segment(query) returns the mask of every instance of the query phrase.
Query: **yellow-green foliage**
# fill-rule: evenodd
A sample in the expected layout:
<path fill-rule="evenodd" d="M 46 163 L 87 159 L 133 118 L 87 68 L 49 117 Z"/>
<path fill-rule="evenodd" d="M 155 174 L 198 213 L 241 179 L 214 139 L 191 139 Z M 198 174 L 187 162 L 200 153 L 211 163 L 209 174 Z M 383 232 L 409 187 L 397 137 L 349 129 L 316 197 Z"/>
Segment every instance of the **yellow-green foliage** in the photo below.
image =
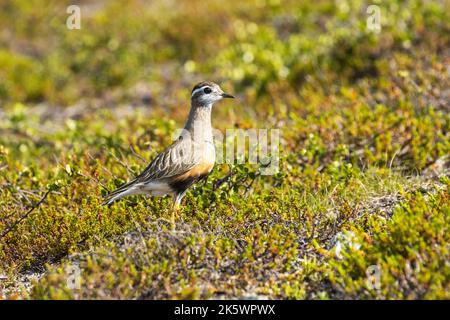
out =
<path fill-rule="evenodd" d="M 81 30 L 67 30 L 65 22 L 67 1 L 14 0 L 0 3 L 0 54 L 0 298 L 206 298 L 256 296 L 296 299 L 371 298 L 405 299 L 426 298 L 449 299 L 450 135 L 449 77 L 450 11 L 446 1 L 374 1 L 382 11 L 382 30 L 378 35 L 366 29 L 366 4 L 362 1 L 282 1 L 278 0 L 220 1 L 145 2 L 141 1 L 83 1 Z M 202 79 L 213 80 L 238 97 L 235 101 L 218 103 L 213 110 L 213 125 L 220 130 L 231 128 L 279 128 L 281 137 L 280 172 L 272 176 L 260 176 L 257 165 L 217 165 L 208 181 L 197 185 L 187 193 L 173 231 L 170 225 L 170 198 L 129 197 L 108 207 L 100 206 L 102 196 L 140 172 L 149 160 L 170 143 L 173 132 L 182 125 L 188 111 L 189 91 L 195 82 Z M 68 282 L 73 265 L 81 268 L 80 289 L 69 289 Z M 376 289 L 368 285 L 368 268 L 373 266 L 380 272 Z M 218 185 L 229 169 L 234 174 Z"/>
<path fill-rule="evenodd" d="M 423 194 L 419 192 L 407 195 L 405 201 L 395 209 L 391 220 L 387 222 L 378 216 L 368 217 L 368 227 L 364 230 L 358 229 L 354 240 L 362 245 L 356 250 L 350 249 L 341 255 L 345 257 L 341 260 L 329 261 L 330 280 L 338 289 L 339 293 L 346 297 L 376 298 L 413 299 L 447 299 L 450 288 L 449 248 L 450 202 L 450 182 L 447 178 L 447 187 L 432 194 Z M 377 266 L 379 270 L 380 284 L 379 288 L 370 286 L 368 281 L 367 268 L 371 265 Z"/>

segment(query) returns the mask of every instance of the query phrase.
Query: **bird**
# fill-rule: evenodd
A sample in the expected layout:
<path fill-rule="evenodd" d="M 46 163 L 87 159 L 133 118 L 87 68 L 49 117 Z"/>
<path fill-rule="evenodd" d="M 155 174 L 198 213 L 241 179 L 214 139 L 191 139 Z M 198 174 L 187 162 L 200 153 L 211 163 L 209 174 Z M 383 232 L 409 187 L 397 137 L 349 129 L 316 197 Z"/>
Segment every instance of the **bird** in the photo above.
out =
<path fill-rule="evenodd" d="M 234 98 L 234 96 L 223 91 L 217 83 L 207 81 L 203 81 L 198 83 L 192 88 L 190 100 L 191 104 L 188 118 L 180 135 L 170 146 L 156 156 L 140 174 L 130 181 L 105 196 L 103 205 L 109 205 L 125 196 L 144 194 L 155 196 L 172 195 L 172 224 L 174 218 L 173 213 L 177 211 L 186 192 L 192 185 L 208 176 L 214 167 L 215 161 L 215 151 L 211 119 L 212 108 L 215 103 L 225 98 Z"/>

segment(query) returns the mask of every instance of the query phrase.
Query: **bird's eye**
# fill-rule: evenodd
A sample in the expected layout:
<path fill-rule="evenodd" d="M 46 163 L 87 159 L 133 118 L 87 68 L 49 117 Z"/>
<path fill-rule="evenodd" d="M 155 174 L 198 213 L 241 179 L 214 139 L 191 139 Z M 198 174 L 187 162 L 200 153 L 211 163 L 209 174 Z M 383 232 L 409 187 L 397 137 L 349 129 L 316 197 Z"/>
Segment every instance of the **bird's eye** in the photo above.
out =
<path fill-rule="evenodd" d="M 204 93 L 207 94 L 211 93 L 212 92 L 211 88 L 208 88 L 208 87 L 204 89 Z"/>

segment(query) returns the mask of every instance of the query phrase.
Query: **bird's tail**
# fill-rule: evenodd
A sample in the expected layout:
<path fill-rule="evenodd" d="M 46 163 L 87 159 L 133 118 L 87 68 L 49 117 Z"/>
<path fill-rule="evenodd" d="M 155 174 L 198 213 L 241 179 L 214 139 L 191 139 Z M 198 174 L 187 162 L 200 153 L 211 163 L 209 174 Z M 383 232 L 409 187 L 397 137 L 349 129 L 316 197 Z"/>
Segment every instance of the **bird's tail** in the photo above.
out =
<path fill-rule="evenodd" d="M 127 183 L 126 183 L 110 193 L 104 197 L 104 201 L 101 205 L 108 205 L 121 198 L 125 196 L 136 194 L 138 193 L 136 189 L 134 188 L 136 184 L 136 179 L 135 179 L 131 181 Z"/>

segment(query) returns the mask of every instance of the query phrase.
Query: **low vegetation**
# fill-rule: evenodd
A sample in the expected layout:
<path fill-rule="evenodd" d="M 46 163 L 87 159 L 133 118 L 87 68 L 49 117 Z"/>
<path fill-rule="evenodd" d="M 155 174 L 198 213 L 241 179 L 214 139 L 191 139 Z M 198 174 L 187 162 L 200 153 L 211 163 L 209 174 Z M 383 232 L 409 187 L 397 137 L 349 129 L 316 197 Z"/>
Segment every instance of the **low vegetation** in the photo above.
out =
<path fill-rule="evenodd" d="M 276 0 L 230 1 L 226 7 L 219 1 L 148 2 L 140 1 L 82 1 L 82 29 L 66 29 L 67 1 L 13 0 L 0 4 L 0 105 L 0 298 L 25 299 L 143 299 L 250 298 L 291 299 L 450 299 L 450 9 L 447 1 L 373 1 L 381 8 L 381 32 L 367 30 L 367 4 L 362 1 L 282 1 Z M 148 161 L 172 141 L 174 131 L 182 126 L 189 107 L 189 93 L 196 80 L 213 80 L 239 99 L 218 104 L 213 111 L 213 125 L 223 132 L 230 128 L 281 129 L 279 171 L 273 175 L 260 175 L 261 165 L 239 164 L 218 164 L 207 181 L 196 185 L 185 197 L 174 231 L 167 222 L 171 215 L 169 198 L 130 197 L 109 207 L 101 206 L 102 196 L 140 172 Z"/>

